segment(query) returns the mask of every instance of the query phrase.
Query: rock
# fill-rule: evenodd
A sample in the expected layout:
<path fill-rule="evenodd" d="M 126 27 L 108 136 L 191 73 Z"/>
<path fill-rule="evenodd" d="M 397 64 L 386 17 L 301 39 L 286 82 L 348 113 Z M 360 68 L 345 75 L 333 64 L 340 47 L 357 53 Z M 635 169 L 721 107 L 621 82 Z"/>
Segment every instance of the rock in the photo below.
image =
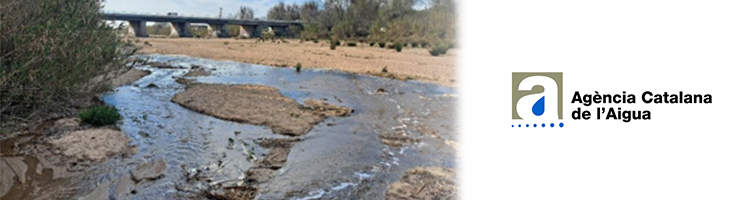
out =
<path fill-rule="evenodd" d="M 259 166 L 265 168 L 278 169 L 282 167 L 286 163 L 288 154 L 290 153 L 290 149 L 288 148 L 275 148 L 271 149 L 267 156 L 262 159 L 259 163 Z"/>
<path fill-rule="evenodd" d="M 159 159 L 138 165 L 135 169 L 131 172 L 133 180 L 138 182 L 142 180 L 154 180 L 162 177 L 165 173 L 167 169 L 167 163 L 163 159 Z"/>
<path fill-rule="evenodd" d="M 124 199 L 122 198 L 131 193 L 134 189 L 135 191 L 135 183 L 131 178 L 126 176 L 122 176 L 114 181 L 113 184 L 115 184 L 115 188 L 114 189 L 116 198 L 119 199 Z"/>
<path fill-rule="evenodd" d="M 18 178 L 20 182 L 20 183 L 24 184 L 26 181 L 26 177 L 25 175 L 28 168 L 28 166 L 24 162 L 22 157 L 6 157 L 1 159 L 0 158 L 0 162 L 5 162 L 5 163 L 7 167 L 3 169 L 5 170 L 9 169 L 13 171 Z"/>
<path fill-rule="evenodd" d="M 0 157 L 0 197 L 6 195 L 10 190 L 14 183 L 15 177 L 19 177 L 19 181 L 23 183 L 25 182 L 25 173 L 28 167 L 23 162 L 21 157 Z"/>
<path fill-rule="evenodd" d="M 148 84 L 146 87 L 149 88 L 160 88 L 158 86 L 153 83 Z"/>
<path fill-rule="evenodd" d="M 107 182 L 105 183 L 100 183 L 96 188 L 96 189 L 87 195 L 81 198 L 78 199 L 80 200 L 106 200 L 108 199 L 110 194 L 109 191 L 111 182 Z"/>

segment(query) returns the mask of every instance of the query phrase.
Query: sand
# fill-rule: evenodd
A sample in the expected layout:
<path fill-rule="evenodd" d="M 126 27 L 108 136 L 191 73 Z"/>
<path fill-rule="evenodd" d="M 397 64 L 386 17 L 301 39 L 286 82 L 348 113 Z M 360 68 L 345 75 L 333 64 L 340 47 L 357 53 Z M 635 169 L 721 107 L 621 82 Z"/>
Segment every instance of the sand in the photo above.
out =
<path fill-rule="evenodd" d="M 389 73 L 383 76 L 393 76 L 400 79 L 410 79 L 454 87 L 456 86 L 456 58 L 459 50 L 452 49 L 445 55 L 437 56 L 430 56 L 426 48 L 419 48 L 405 47 L 400 53 L 392 49 L 379 48 L 377 44 L 371 48 L 369 44 L 357 43 L 357 47 L 340 46 L 331 51 L 326 40 L 318 43 L 308 42 L 301 43 L 296 39 L 290 39 L 285 43 L 259 42 L 255 39 L 242 40 L 230 39 L 161 38 L 140 38 L 140 40 L 148 41 L 150 45 L 140 45 L 143 49 L 138 53 L 178 54 L 218 60 L 228 60 L 265 65 L 293 67 L 299 62 L 303 68 L 316 68 L 331 69 L 363 74 L 381 75 L 382 69 L 386 66 Z"/>
<path fill-rule="evenodd" d="M 407 171 L 400 180 L 391 184 L 386 194 L 386 200 L 398 200 L 421 199 L 458 199 L 456 175 L 453 169 L 437 167 L 417 167 Z"/>
<path fill-rule="evenodd" d="M 71 132 L 64 135 L 60 139 L 51 140 L 50 143 L 56 148 L 60 149 L 63 155 L 80 159 L 87 159 L 95 161 L 100 161 L 117 154 L 128 152 L 130 139 L 123 133 L 119 131 L 106 128 L 100 128 L 96 129 L 90 129 Z"/>
<path fill-rule="evenodd" d="M 312 100 L 308 100 L 305 105 L 301 105 L 292 99 L 281 95 L 276 88 L 258 85 L 239 85 L 205 84 L 197 83 L 188 85 L 186 89 L 173 97 L 172 101 L 192 110 L 226 120 L 270 127 L 274 133 L 293 136 L 297 136 L 305 134 L 311 130 L 313 126 L 329 116 L 345 116 L 353 111 L 350 109 Z"/>

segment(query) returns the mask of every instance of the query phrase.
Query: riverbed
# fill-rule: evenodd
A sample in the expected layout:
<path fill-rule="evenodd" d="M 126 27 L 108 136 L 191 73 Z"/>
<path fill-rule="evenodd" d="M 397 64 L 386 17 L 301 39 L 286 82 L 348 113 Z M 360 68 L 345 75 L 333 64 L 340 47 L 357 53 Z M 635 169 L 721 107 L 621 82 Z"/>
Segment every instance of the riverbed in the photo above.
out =
<path fill-rule="evenodd" d="M 136 66 L 151 73 L 130 85 L 118 87 L 100 97 L 106 104 L 115 106 L 123 117 L 119 127 L 131 140 L 136 149 L 132 155 L 113 158 L 58 179 L 42 178 L 26 180 L 44 182 L 30 185 L 25 190 L 46 192 L 45 198 L 58 193 L 54 198 L 69 199 L 86 195 L 102 184 L 114 183 L 121 177 L 129 177 L 131 171 L 139 164 L 153 160 L 165 160 L 168 166 L 164 176 L 155 180 L 138 182 L 124 198 L 131 199 L 206 199 L 201 191 L 214 184 L 241 185 L 248 169 L 258 166 L 257 161 L 269 155 L 271 149 L 257 143 L 263 139 L 298 140 L 289 149 L 286 161 L 268 180 L 256 184 L 259 190 L 256 199 L 383 199 L 390 184 L 398 180 L 407 170 L 417 167 L 431 167 L 456 168 L 458 136 L 454 122 L 456 118 L 455 106 L 457 94 L 454 88 L 415 81 L 405 81 L 330 70 L 283 68 L 227 61 L 220 61 L 183 56 L 152 54 L 139 56 L 153 62 L 168 63 L 171 68 L 158 68 L 148 65 Z M 350 108 L 354 111 L 347 116 L 330 116 L 316 125 L 306 134 L 296 137 L 274 133 L 269 127 L 232 122 L 190 110 L 171 101 L 175 95 L 185 90 L 186 85 L 175 81 L 181 78 L 203 84 L 251 84 L 277 88 L 281 94 L 302 104 L 309 99 L 324 101 L 333 105 Z M 185 77 L 186 73 L 195 68 L 211 72 L 203 76 Z M 190 174 L 200 170 L 204 179 L 198 182 L 190 181 Z M 22 197 L 33 198 L 41 196 L 29 193 Z"/>

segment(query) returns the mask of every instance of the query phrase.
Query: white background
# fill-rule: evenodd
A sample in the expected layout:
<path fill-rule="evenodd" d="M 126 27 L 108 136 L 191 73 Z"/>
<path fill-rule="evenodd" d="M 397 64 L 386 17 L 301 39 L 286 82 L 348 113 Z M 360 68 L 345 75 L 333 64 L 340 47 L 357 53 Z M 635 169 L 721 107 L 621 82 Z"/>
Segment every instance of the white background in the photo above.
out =
<path fill-rule="evenodd" d="M 460 19 L 461 36 L 460 51 L 460 174 L 462 199 L 750 199 L 750 97 L 750 28 L 750 5 L 742 1 L 551 1 L 461 1 Z M 564 128 L 511 128 L 511 124 L 524 123 L 511 119 L 511 72 L 563 72 L 563 96 Z M 624 91 L 637 96 L 636 104 L 603 104 L 598 106 L 651 111 L 652 120 L 630 122 L 597 120 L 579 121 L 571 119 L 570 113 L 581 104 L 570 104 L 575 90 L 585 94 L 620 94 Z M 713 104 L 644 104 L 639 96 L 646 90 L 656 92 L 712 94 Z M 583 109 L 595 110 L 594 106 Z"/>

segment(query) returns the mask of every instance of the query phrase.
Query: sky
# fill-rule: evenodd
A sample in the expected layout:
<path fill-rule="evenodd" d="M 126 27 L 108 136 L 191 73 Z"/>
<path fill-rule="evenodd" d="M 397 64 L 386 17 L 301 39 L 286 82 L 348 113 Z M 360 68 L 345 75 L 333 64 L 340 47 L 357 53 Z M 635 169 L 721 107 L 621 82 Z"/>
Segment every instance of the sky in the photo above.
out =
<path fill-rule="evenodd" d="M 166 15 L 167 12 L 176 12 L 180 15 L 204 16 L 218 17 L 220 8 L 223 8 L 223 17 L 237 12 L 240 6 L 248 6 L 253 9 L 257 18 L 265 16 L 269 9 L 280 2 L 300 4 L 307 0 L 105 0 L 104 12 L 124 12 L 128 13 L 161 14 Z"/>

